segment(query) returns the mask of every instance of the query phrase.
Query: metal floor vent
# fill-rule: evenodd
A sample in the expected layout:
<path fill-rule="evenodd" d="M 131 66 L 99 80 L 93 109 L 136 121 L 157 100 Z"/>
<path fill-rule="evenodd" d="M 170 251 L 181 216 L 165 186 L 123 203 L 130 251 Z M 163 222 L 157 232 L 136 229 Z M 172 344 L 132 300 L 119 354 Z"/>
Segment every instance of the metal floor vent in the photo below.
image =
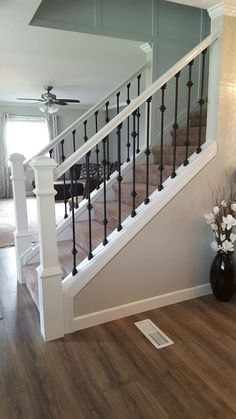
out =
<path fill-rule="evenodd" d="M 171 339 L 160 330 L 150 319 L 147 319 L 142 321 L 136 322 L 134 323 L 138 329 L 142 332 L 153 345 L 158 349 L 168 346 L 174 343 Z"/>

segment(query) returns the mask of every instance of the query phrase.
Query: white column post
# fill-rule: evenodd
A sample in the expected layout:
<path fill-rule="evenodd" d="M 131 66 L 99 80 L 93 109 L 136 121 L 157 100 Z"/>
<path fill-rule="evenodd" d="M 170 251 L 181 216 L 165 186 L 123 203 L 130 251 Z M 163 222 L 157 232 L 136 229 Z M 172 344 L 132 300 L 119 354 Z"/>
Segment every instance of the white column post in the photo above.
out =
<path fill-rule="evenodd" d="M 23 283 L 24 281 L 21 270 L 20 257 L 31 245 L 31 235 L 28 231 L 28 221 L 26 200 L 25 177 L 23 162 L 25 161 L 25 157 L 23 155 L 15 153 L 10 155 L 9 159 L 11 166 L 11 176 L 13 192 L 14 203 L 15 217 L 16 229 L 14 233 L 15 251 L 16 257 L 16 261 L 17 277 L 19 282 Z"/>
<path fill-rule="evenodd" d="M 40 257 L 40 264 L 37 269 L 39 290 L 39 302 L 40 320 L 41 334 L 46 341 L 62 337 L 64 333 L 63 298 L 62 293 L 62 272 L 58 261 L 57 248 L 56 228 L 55 207 L 55 196 L 56 192 L 54 188 L 53 179 L 53 171 L 57 164 L 53 159 L 44 156 L 40 156 L 33 159 L 30 165 L 34 169 L 35 175 L 35 183 L 36 187 L 34 191 L 37 201 L 39 235 Z"/>
<path fill-rule="evenodd" d="M 223 22 L 223 18 L 224 8 L 223 4 L 219 4 L 208 9 L 208 13 L 211 19 L 211 33 L 219 33 L 219 39 L 210 47 L 209 70 L 208 96 L 207 115 L 207 120 L 206 141 L 211 142 L 216 141 L 217 128 L 218 114 L 220 79 L 221 63 L 221 38 Z"/>

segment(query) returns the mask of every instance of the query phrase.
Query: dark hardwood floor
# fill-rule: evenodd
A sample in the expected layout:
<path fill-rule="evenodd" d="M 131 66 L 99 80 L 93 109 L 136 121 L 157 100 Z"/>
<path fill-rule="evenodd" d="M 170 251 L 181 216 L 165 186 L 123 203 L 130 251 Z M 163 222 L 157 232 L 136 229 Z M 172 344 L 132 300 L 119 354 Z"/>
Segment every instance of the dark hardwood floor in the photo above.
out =
<path fill-rule="evenodd" d="M 47 419 L 51 418 L 70 419 L 175 419 L 236 418 L 236 299 L 229 303 L 219 303 L 209 296 L 163 308 L 78 332 L 56 341 L 44 343 L 40 335 L 38 312 L 25 286 L 17 284 L 14 269 L 14 248 L 0 250 L 0 298 L 5 318 L 0 321 L 0 419 Z M 153 321 L 174 341 L 174 345 L 158 350 L 134 327 L 134 322 L 148 317 Z"/>

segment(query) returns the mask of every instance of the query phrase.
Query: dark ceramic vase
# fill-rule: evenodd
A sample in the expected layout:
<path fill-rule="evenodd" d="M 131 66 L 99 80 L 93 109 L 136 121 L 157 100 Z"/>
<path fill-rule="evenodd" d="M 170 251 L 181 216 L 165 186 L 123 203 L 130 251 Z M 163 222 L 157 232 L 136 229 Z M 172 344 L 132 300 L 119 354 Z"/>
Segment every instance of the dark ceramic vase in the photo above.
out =
<path fill-rule="evenodd" d="M 212 263 L 210 271 L 210 281 L 213 293 L 216 299 L 222 301 L 228 301 L 232 298 L 234 291 L 234 278 L 235 278 L 233 262 L 232 257 L 232 253 L 227 254 L 219 252 L 215 257 Z"/>

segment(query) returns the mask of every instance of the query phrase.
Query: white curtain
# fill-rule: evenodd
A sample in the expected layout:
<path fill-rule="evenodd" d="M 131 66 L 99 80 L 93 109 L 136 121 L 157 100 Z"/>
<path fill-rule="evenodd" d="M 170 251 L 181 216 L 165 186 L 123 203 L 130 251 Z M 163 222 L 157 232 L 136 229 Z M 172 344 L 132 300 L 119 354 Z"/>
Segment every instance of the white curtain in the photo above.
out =
<path fill-rule="evenodd" d="M 48 130 L 49 134 L 49 141 L 51 142 L 58 134 L 58 119 L 57 115 L 47 115 L 46 117 Z M 53 150 L 53 157 L 59 164 L 60 162 L 60 154 L 59 145 L 57 145 Z"/>
<path fill-rule="evenodd" d="M 9 198 L 11 195 L 11 189 L 10 172 L 8 160 L 7 144 L 6 135 L 6 126 L 8 118 L 8 114 L 0 114 L 0 198 Z"/>

